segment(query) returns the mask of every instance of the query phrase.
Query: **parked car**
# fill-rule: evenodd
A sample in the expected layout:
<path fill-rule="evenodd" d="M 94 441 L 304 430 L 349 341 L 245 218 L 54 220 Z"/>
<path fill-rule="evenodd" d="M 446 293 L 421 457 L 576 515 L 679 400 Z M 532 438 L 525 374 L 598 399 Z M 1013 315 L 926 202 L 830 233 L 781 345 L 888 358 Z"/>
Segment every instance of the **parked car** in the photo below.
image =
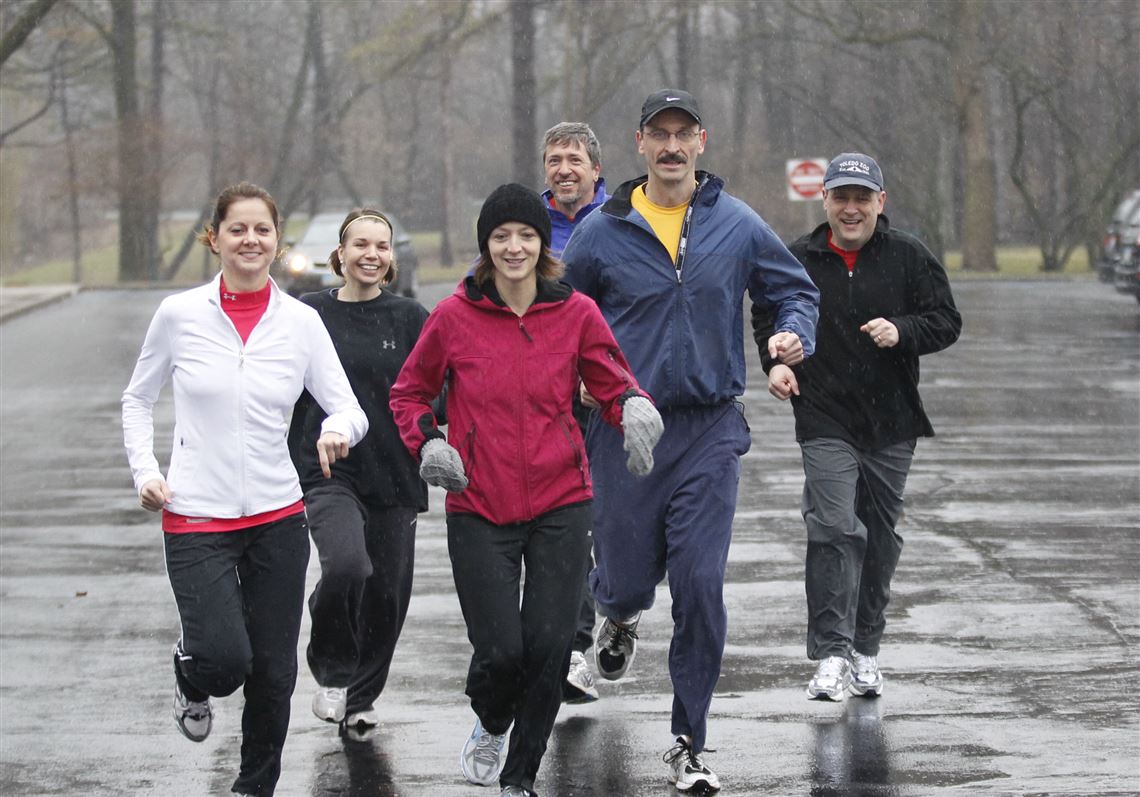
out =
<path fill-rule="evenodd" d="M 283 289 L 294 296 L 328 287 L 341 286 L 343 282 L 328 265 L 328 259 L 339 243 L 338 233 L 345 214 L 337 213 L 321 213 L 313 216 L 305 232 L 298 242 L 290 247 L 274 275 Z M 411 238 L 396 218 L 385 212 L 385 216 L 392 222 L 394 238 L 393 247 L 398 270 L 397 279 L 388 289 L 405 296 L 414 297 L 418 294 L 417 258 Z"/>
<path fill-rule="evenodd" d="M 1131 209 L 1130 214 L 1119 227 L 1118 238 L 1115 248 L 1114 257 L 1113 284 L 1117 291 L 1134 295 L 1140 302 L 1140 201 L 1137 201 Z"/>
<path fill-rule="evenodd" d="M 1112 283 L 1115 279 L 1115 270 L 1120 253 L 1122 242 L 1122 234 L 1140 207 L 1140 188 L 1129 192 L 1117 206 L 1106 228 L 1101 254 L 1096 266 L 1098 278 L 1102 281 Z M 1123 245 L 1127 245 L 1126 238 Z"/>

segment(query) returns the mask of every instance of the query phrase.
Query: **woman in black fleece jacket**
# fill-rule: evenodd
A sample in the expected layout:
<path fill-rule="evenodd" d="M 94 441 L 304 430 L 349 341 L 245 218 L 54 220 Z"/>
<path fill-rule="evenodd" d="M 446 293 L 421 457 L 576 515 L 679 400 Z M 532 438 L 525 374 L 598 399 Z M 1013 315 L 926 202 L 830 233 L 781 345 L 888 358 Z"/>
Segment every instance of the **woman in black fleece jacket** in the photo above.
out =
<path fill-rule="evenodd" d="M 312 627 L 307 656 L 310 668 L 320 688 L 313 697 L 313 712 L 322 720 L 339 723 L 346 732 L 360 736 L 380 723 L 373 704 L 383 690 L 411 595 L 417 513 L 427 509 L 427 489 L 418 472 L 418 465 L 401 442 L 388 406 L 390 388 L 419 335 L 428 313 L 419 303 L 384 289 L 396 276 L 391 224 L 379 210 L 360 209 L 350 212 L 340 227 L 340 244 L 330 257 L 330 267 L 345 280 L 345 286 L 304 295 L 300 300 L 316 309 L 330 334 L 353 389 L 370 422 L 369 432 L 348 458 L 334 464 L 331 480 L 323 477 L 312 446 L 324 413 L 306 392 L 296 404 L 289 435 L 290 451 L 304 491 L 311 534 L 319 553 L 322 574 L 309 599 Z"/>

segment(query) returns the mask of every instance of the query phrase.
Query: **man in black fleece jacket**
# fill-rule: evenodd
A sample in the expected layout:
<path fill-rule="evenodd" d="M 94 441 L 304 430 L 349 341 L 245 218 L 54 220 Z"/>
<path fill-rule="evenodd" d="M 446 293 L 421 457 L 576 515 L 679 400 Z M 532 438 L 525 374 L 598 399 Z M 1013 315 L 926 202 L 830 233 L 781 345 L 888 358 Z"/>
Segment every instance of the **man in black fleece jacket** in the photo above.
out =
<path fill-rule="evenodd" d="M 759 305 L 752 306 L 753 330 L 772 395 L 792 402 L 805 475 L 802 510 L 807 529 L 806 588 L 808 608 L 807 657 L 820 663 L 806 690 L 809 699 L 843 700 L 847 694 L 878 696 L 884 685 L 877 661 L 892 578 L 903 544 L 895 528 L 903 506 L 903 493 L 917 438 L 934 434 L 918 393 L 919 356 L 945 349 L 957 340 L 962 325 L 943 266 L 918 239 L 891 228 L 883 210 L 886 198 L 881 170 L 875 160 L 861 153 L 843 153 L 832 160 L 825 175 L 823 198 L 827 221 L 788 247 L 802 263 L 822 294 L 815 355 L 791 368 L 770 358 L 766 342 L 774 331 L 772 315 Z"/>

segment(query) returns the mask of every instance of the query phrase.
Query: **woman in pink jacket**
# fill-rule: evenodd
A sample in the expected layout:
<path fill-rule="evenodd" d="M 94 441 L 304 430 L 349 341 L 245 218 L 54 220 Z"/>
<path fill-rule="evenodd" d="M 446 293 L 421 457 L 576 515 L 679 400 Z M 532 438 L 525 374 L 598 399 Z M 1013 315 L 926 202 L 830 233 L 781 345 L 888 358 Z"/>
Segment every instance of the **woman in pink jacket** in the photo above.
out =
<path fill-rule="evenodd" d="M 570 404 L 580 382 L 598 399 L 604 420 L 624 430 L 629 470 L 644 476 L 653 468 L 652 450 L 662 431 L 661 419 L 649 398 L 640 389 L 595 303 L 558 280 L 563 267 L 549 252 L 550 218 L 537 194 L 517 183 L 498 187 L 485 201 L 476 226 L 481 256 L 474 270 L 432 313 L 391 391 L 391 407 L 405 445 L 420 460 L 423 479 L 447 490 L 448 547 L 457 591 L 473 650 L 465 691 L 478 718 L 459 759 L 466 780 L 479 785 L 501 784 L 503 797 L 533 797 L 535 778 L 559 707 L 580 600 L 589 541 L 592 491 L 585 447 Z M 447 379 L 448 438 L 437 428 L 431 405 Z M 520 608 L 519 591 L 523 568 L 527 574 Z"/>

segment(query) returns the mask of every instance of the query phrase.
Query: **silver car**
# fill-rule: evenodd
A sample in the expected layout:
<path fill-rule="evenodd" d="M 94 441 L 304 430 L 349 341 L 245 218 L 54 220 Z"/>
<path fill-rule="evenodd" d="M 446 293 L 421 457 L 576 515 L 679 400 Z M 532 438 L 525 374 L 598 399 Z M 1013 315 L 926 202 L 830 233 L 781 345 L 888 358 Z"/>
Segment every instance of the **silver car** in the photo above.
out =
<path fill-rule="evenodd" d="M 1100 258 L 1096 265 L 1097 274 L 1102 281 L 1113 282 L 1116 267 L 1126 249 L 1136 244 L 1128 239 L 1129 227 L 1134 227 L 1138 224 L 1134 219 L 1140 211 L 1140 188 L 1129 192 L 1116 207 L 1105 232 Z"/>
<path fill-rule="evenodd" d="M 328 259 L 339 243 L 338 233 L 345 214 L 337 213 L 321 213 L 313 216 L 304 234 L 299 241 L 288 249 L 276 276 L 281 287 L 294 296 L 324 288 L 341 286 L 343 282 L 328 265 Z M 392 224 L 394 237 L 393 248 L 398 269 L 397 279 L 388 289 L 405 296 L 414 297 L 418 294 L 417 266 L 418 260 L 410 237 L 396 218 L 385 212 Z"/>

